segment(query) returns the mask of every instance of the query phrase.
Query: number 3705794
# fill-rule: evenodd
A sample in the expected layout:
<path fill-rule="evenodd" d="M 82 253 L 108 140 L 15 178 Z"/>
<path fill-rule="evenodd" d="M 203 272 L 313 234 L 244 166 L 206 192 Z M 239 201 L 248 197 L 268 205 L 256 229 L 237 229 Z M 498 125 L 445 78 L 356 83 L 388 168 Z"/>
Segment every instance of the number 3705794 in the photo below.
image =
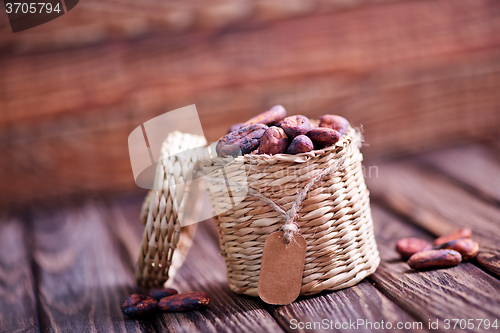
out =
<path fill-rule="evenodd" d="M 22 13 L 26 14 L 29 13 L 34 14 L 38 13 L 40 14 L 44 12 L 49 13 L 56 12 L 60 14 L 61 10 L 58 2 L 54 7 L 51 3 L 6 3 L 6 11 L 8 14 L 15 13 Z"/>
<path fill-rule="evenodd" d="M 491 321 L 488 319 L 445 319 L 444 322 L 444 329 L 474 329 L 498 329 L 498 324 L 497 319 Z"/>

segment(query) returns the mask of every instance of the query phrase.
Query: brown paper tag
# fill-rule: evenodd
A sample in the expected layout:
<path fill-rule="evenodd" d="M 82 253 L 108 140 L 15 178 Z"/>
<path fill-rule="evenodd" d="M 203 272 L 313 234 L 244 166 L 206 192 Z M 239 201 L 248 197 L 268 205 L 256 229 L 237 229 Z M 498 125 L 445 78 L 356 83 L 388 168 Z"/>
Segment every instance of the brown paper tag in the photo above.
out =
<path fill-rule="evenodd" d="M 268 304 L 281 305 L 291 304 L 299 295 L 301 286 L 306 252 L 306 242 L 302 235 L 295 233 L 294 238 L 288 245 L 283 242 L 283 231 L 278 231 L 271 234 L 267 239 L 264 246 L 258 286 L 258 292 L 261 299 Z"/>

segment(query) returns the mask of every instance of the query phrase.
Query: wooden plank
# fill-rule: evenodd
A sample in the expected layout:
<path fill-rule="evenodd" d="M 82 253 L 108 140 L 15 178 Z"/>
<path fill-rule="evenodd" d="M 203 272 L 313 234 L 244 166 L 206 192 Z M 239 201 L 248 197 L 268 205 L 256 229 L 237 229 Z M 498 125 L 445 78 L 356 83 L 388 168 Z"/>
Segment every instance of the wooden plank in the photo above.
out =
<path fill-rule="evenodd" d="M 489 147 L 478 145 L 468 145 L 437 151 L 419 156 L 418 160 L 424 162 L 426 166 L 430 167 L 441 172 L 455 181 L 461 186 L 467 188 L 468 190 L 478 194 L 485 199 L 500 204 L 500 161 Z"/>
<path fill-rule="evenodd" d="M 442 235 L 460 227 L 468 227 L 472 229 L 474 239 L 478 241 L 480 249 L 477 259 L 478 263 L 489 271 L 500 277 L 500 208 L 480 200 L 476 196 L 457 186 L 440 175 L 420 167 L 413 161 L 402 161 L 376 165 L 378 172 L 377 176 L 367 177 L 367 183 L 373 198 L 401 214 L 407 216 L 412 221 L 436 236 Z"/>
<path fill-rule="evenodd" d="M 32 269 L 32 260 L 30 251 L 31 245 L 30 239 L 31 235 L 26 223 L 16 218 L 10 218 L 2 217 L 0 221 L 0 331 L 12 333 L 17 332 L 38 332 L 39 330 L 37 317 L 35 289 L 35 280 Z"/>
<path fill-rule="evenodd" d="M 34 236 L 34 255 L 39 283 L 37 289 L 40 300 L 40 315 L 42 331 L 61 332 L 110 332 L 114 331 L 129 332 L 157 332 L 152 323 L 146 320 L 135 320 L 125 318 L 120 309 L 121 302 L 135 290 L 133 279 L 133 266 L 122 246 L 113 236 L 114 230 L 120 226 L 113 222 L 105 209 L 100 204 L 88 203 L 83 206 L 62 208 L 56 212 L 38 212 L 34 214 L 33 228 Z"/>
<path fill-rule="evenodd" d="M 374 332 L 373 324 L 384 322 L 387 328 L 387 322 L 394 328 L 400 323 L 410 323 L 418 321 L 392 302 L 369 282 L 365 280 L 355 286 L 341 290 L 305 298 L 300 298 L 292 304 L 284 306 L 268 306 L 269 310 L 288 332 L 330 332 L 334 330 L 338 332 Z M 426 332 L 426 329 L 418 330 L 416 325 L 414 329 L 399 330 L 407 332 L 420 331 Z"/>
<path fill-rule="evenodd" d="M 384 6 L 367 6 L 351 11 L 285 20 L 249 27 L 231 28 L 215 34 L 211 31 L 193 32 L 172 36 L 163 34 L 52 52 L 14 54 L 7 52 L 0 54 L 0 150 L 0 181 L 5 187 L 0 196 L 0 204 L 9 205 L 54 197 L 113 191 L 118 192 L 137 189 L 132 178 L 126 141 L 130 131 L 144 122 L 167 111 L 195 103 L 208 140 L 215 141 L 234 123 L 241 122 L 275 104 L 283 104 L 291 114 L 303 114 L 314 117 L 327 113 L 338 113 L 346 117 L 356 126 L 363 125 L 368 147 L 363 151 L 367 155 L 412 153 L 462 140 L 480 139 L 497 132 L 499 127 L 500 47 L 500 2 L 488 0 L 464 0 L 459 8 L 449 0 L 400 2 Z M 19 38 L 41 27 L 12 36 Z M 65 18 L 77 13 L 79 6 Z"/>
<path fill-rule="evenodd" d="M 478 327 L 479 322 L 475 319 L 489 319 L 491 323 L 498 319 L 500 315 L 500 281 L 470 263 L 463 263 L 453 268 L 421 272 L 410 269 L 406 262 L 401 260 L 394 249 L 396 241 L 405 237 L 418 237 L 431 242 L 434 238 L 427 233 L 409 224 L 405 223 L 399 218 L 375 205 L 371 205 L 376 231 L 376 235 L 382 261 L 380 267 L 370 279 L 385 294 L 395 302 L 416 317 L 428 328 L 430 323 L 438 322 L 439 329 L 446 331 L 445 320 L 449 319 L 452 325 L 450 329 L 454 331 L 485 332 L 484 326 Z M 467 324 L 470 318 L 474 325 L 473 327 L 461 327 L 453 328 L 454 323 L 451 319 L 464 319 Z"/>
<path fill-rule="evenodd" d="M 154 321 L 160 332 L 212 332 L 237 331 L 279 332 L 283 330 L 257 299 L 244 296 L 238 296 L 231 291 L 228 286 L 224 261 L 219 252 L 218 237 L 212 220 L 207 220 L 198 224 L 198 229 L 195 236 L 194 244 L 189 253 L 184 264 L 179 270 L 171 285 L 180 292 L 203 291 L 209 295 L 211 302 L 208 308 L 198 311 L 179 313 L 167 313 L 159 314 Z M 137 256 L 143 228 L 138 218 L 142 199 L 137 197 L 138 201 L 123 199 L 114 203 L 112 210 L 116 220 L 121 226 L 128 225 L 129 230 L 137 230 L 136 235 L 137 239 L 134 243 L 134 249 L 130 248 L 130 252 Z M 122 243 L 130 243 L 129 238 L 131 234 L 126 232 L 129 236 L 118 232 L 117 236 L 122 239 Z"/>
<path fill-rule="evenodd" d="M 477 139 L 489 131 L 496 131 L 500 123 L 500 116 L 489 114 L 478 117 L 477 110 L 494 110 L 496 104 L 500 104 L 500 95 L 496 94 L 496 87 L 500 85 L 500 52 L 495 57 L 482 54 L 473 59 L 465 56 L 459 60 L 442 59 L 429 68 L 407 68 L 408 64 L 399 68 L 395 65 L 364 77 L 353 78 L 333 73 L 323 75 L 292 78 L 250 85 L 238 85 L 176 97 L 163 94 L 169 87 L 149 87 L 143 101 L 149 105 L 141 109 L 128 99 L 106 106 L 85 108 L 85 114 L 69 111 L 65 117 L 38 117 L 31 123 L 19 121 L 0 134 L 0 181 L 5 185 L 0 194 L 0 205 L 10 205 L 86 193 L 118 193 L 138 190 L 133 180 L 127 144 L 128 135 L 137 125 L 167 111 L 196 102 L 207 140 L 213 141 L 218 139 L 232 123 L 240 122 L 276 103 L 283 103 L 291 114 L 304 114 L 311 117 L 333 112 L 343 114 L 356 126 L 363 125 L 367 146 L 362 149 L 366 156 L 409 153 L 452 143 L 459 139 Z M 459 119 L 444 126 L 437 126 L 440 122 L 435 119 Z M 449 73 L 471 73 L 484 71 L 474 75 L 451 77 Z M 424 98 L 404 100 L 394 96 L 429 96 Z M 418 104 L 418 112 L 402 113 L 401 110 L 411 110 Z M 477 91 L 472 95 L 467 93 L 472 85 Z M 427 95 L 430 90 L 437 95 Z"/>
<path fill-rule="evenodd" d="M 273 0 L 220 0 L 204 1 L 192 0 L 161 2 L 163 1 L 150 1 L 138 3 L 129 1 L 104 1 L 88 0 L 80 2 L 73 12 L 54 21 L 16 35 L 12 35 L 6 14 L 0 17 L 0 49 L 12 49 L 18 52 L 45 50 L 74 47 L 112 40 L 128 40 L 151 34 L 178 34 L 187 31 L 213 30 L 235 25 L 239 26 L 286 19 L 306 15 L 336 12 L 368 5 L 383 5 L 401 0 L 376 0 L 356 1 L 334 0 L 305 0 L 295 1 Z"/>
<path fill-rule="evenodd" d="M 154 36 L 124 43 L 114 43 L 57 52 L 23 55 L 7 53 L 0 57 L 0 70 L 3 74 L 4 97 L 0 102 L 0 125 L 67 115 L 68 110 L 80 113 L 101 112 L 103 107 L 114 106 L 119 111 L 123 105 L 133 109 L 151 109 L 162 95 L 162 101 L 169 101 L 176 96 L 189 97 L 217 88 L 298 77 L 343 72 L 348 81 L 365 75 L 377 73 L 382 67 L 397 72 L 411 61 L 416 68 L 433 67 L 433 56 L 446 63 L 463 54 L 473 55 L 472 50 L 484 50 L 493 55 L 500 42 L 500 20 L 494 19 L 500 15 L 500 3 L 489 0 L 464 0 L 459 9 L 449 0 L 432 1 L 414 1 L 382 6 L 367 7 L 357 11 L 348 11 L 338 15 L 333 14 L 298 18 L 267 25 L 259 29 L 229 29 L 216 36 L 210 32 L 185 34 L 177 36 Z M 482 74 L 482 68 L 478 67 L 473 71 L 456 71 L 447 73 L 447 77 Z M 76 59 L 80 65 L 76 67 L 68 59 Z M 468 91 L 481 92 L 471 84 Z M 345 92 L 341 81 L 336 88 Z M 414 20 L 426 16 L 428 20 Z M 206 103 L 214 102 L 215 96 Z M 410 20 L 412 24 L 401 24 Z"/>
<path fill-rule="evenodd" d="M 132 130 L 131 126 L 124 125 L 123 121 L 114 125 L 113 129 L 95 129 L 71 132 L 61 136 L 50 136 L 18 142 L 9 147 L 0 145 L 0 152 L 6 153 L 0 161 L 0 168 L 11 176 L 7 178 L 0 177 L 5 185 L 0 194 L 0 201 L 2 206 L 19 205 L 20 201 L 14 198 L 29 197 L 29 203 L 52 202 L 59 198 L 59 202 L 76 197 L 83 193 L 93 193 L 101 196 L 109 193 L 138 192 L 142 190 L 135 184 L 128 154 L 127 138 Z M 29 194 L 29 189 L 39 189 Z"/>

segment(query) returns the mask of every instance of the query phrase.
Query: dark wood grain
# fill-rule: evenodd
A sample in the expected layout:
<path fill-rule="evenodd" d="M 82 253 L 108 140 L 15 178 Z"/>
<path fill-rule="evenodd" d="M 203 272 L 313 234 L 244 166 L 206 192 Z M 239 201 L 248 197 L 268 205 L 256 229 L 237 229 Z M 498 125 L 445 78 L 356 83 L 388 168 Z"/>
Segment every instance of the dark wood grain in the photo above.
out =
<path fill-rule="evenodd" d="M 481 75 L 498 73 L 499 67 L 498 57 L 500 36 L 494 32 L 500 29 L 500 21 L 493 19 L 500 15 L 500 4 L 490 0 L 464 0 L 459 10 L 447 0 L 433 2 L 415 1 L 370 7 L 335 15 L 310 16 L 249 29 L 229 29 L 217 35 L 210 32 L 184 34 L 176 36 L 154 36 L 124 43 L 112 43 L 57 52 L 22 55 L 0 54 L 0 72 L 4 73 L 3 97 L 0 101 L 0 126 L 68 116 L 68 109 L 77 114 L 108 112 L 139 109 L 145 112 L 174 104 L 181 108 L 186 100 L 213 109 L 213 114 L 222 113 L 226 110 L 252 112 L 255 105 L 267 104 L 262 100 L 251 100 L 251 92 L 266 82 L 277 91 L 272 96 L 275 103 L 296 104 L 307 110 L 306 100 L 326 96 L 336 100 L 343 109 L 352 88 L 349 83 L 361 79 L 365 87 L 357 87 L 366 93 L 378 85 L 371 80 L 371 75 L 390 76 L 392 80 L 383 80 L 382 85 L 402 88 L 431 81 L 442 90 L 435 98 L 463 88 L 446 89 L 438 81 L 469 77 L 474 93 L 481 94 Z M 334 80 L 324 81 L 319 90 L 311 89 L 304 80 L 328 73 L 337 73 Z M 299 90 L 309 88 L 297 97 L 291 96 L 290 84 L 277 85 L 275 80 L 290 80 L 299 79 L 303 84 Z M 463 117 L 456 122 L 464 127 L 499 122 L 493 113 L 487 120 L 476 119 L 468 125 Z M 492 81 L 484 105 L 495 106 L 496 97 L 491 90 L 497 87 L 495 76 L 489 76 Z M 247 98 L 239 101 L 229 97 L 234 91 L 233 86 L 248 92 Z M 402 99 L 400 106 L 409 106 L 416 99 L 397 94 Z M 427 16 L 433 20 L 413 20 L 417 16 Z M 464 59 L 473 67 L 458 66 Z M 405 71 L 412 71 L 414 76 L 403 78 Z M 80 64 L 76 68 L 69 59 L 74 59 Z M 420 100 L 427 101 L 424 107 L 431 107 L 424 95 Z M 462 116 L 468 115 L 468 110 L 461 109 Z M 33 108 L 34 101 L 39 101 L 37 108 Z M 401 24 L 411 19 L 413 24 Z M 349 101 L 364 104 L 368 101 Z M 334 104 L 322 107 L 335 108 Z M 405 117 L 394 121 L 404 122 Z M 334 35 L 330 31 L 342 31 Z M 451 121 L 447 126 L 455 126 Z"/>
<path fill-rule="evenodd" d="M 59 90 L 60 86 L 71 86 L 65 82 L 55 83 L 50 97 L 42 93 L 40 98 L 53 100 L 35 100 L 28 90 L 20 92 L 20 103 L 41 103 L 36 114 L 24 110 L 31 109 L 31 104 L 21 105 L 13 101 L 6 130 L 0 132 L 0 181 L 5 185 L 0 194 L 0 207 L 17 203 L 52 200 L 72 195 L 114 193 L 137 190 L 133 177 L 127 143 L 129 133 L 141 123 L 176 108 L 196 103 L 206 138 L 213 142 L 226 132 L 230 125 L 246 120 L 274 104 L 283 104 L 291 114 L 303 114 L 312 118 L 327 113 L 339 113 L 356 126 L 363 125 L 367 146 L 362 149 L 366 156 L 418 153 L 426 149 L 433 149 L 463 140 L 475 139 L 497 130 L 500 121 L 491 120 L 487 114 L 478 118 L 478 110 L 490 110 L 500 96 L 493 93 L 500 84 L 500 52 L 494 54 L 484 51 L 472 56 L 464 55 L 449 59 L 435 58 L 431 67 L 420 67 L 421 60 L 396 68 L 394 64 L 360 70 L 366 75 L 352 75 L 356 68 L 345 71 L 341 68 L 315 75 L 306 74 L 278 79 L 263 80 L 252 84 L 232 84 L 168 95 L 163 92 L 171 90 L 170 83 L 153 80 L 154 84 L 134 87 L 113 94 L 106 86 L 122 89 L 118 82 L 109 82 L 98 90 L 98 76 L 89 80 L 89 96 L 104 95 L 95 101 L 67 100 L 69 113 L 58 109 L 59 95 L 73 94 Z M 132 86 L 137 83 L 136 76 L 158 76 L 155 65 L 148 74 L 125 72 Z M 440 119 L 461 119 L 444 127 L 432 126 L 436 117 Z M 162 59 L 151 59 L 150 64 L 169 67 L 169 61 Z M 80 75 L 69 68 L 65 69 L 75 82 L 82 82 Z M 448 79 L 451 72 L 470 73 L 480 71 L 478 75 L 465 75 Z M 143 68 L 147 66 L 131 60 L 124 67 Z M 45 81 L 38 84 L 44 89 L 52 84 Z M 478 91 L 473 95 L 467 93 L 472 85 Z M 437 96 L 428 96 L 427 91 L 433 91 Z M 450 92 L 450 79 L 455 90 Z M 415 103 L 419 105 L 418 113 L 414 108 Z M 159 41 L 153 45 L 157 47 L 163 43 Z M 110 77 L 118 76 L 122 72 L 117 72 Z M 26 78 L 31 83 L 36 78 Z M 462 113 L 457 115 L 458 105 Z M 401 114 L 402 109 L 411 111 Z M 116 61 L 110 56 L 109 62 Z"/>
<path fill-rule="evenodd" d="M 494 154 L 500 155 L 499 153 L 495 152 L 487 146 L 482 146 L 478 145 L 469 145 L 446 149 L 423 155 L 418 157 L 418 160 L 423 162 L 425 165 L 441 172 L 455 181 L 461 186 L 465 187 L 470 191 L 478 194 L 485 199 L 500 205 L 500 160 Z"/>
<path fill-rule="evenodd" d="M 401 214 L 405 215 L 413 222 L 436 236 L 440 236 L 461 227 L 468 227 L 472 229 L 474 239 L 478 241 L 480 250 L 476 260 L 482 266 L 500 277 L 500 208 L 484 201 L 448 180 L 440 174 L 418 166 L 414 161 L 401 161 L 399 162 L 385 163 L 378 164 L 378 177 L 367 177 L 367 183 L 373 198 Z"/>
<path fill-rule="evenodd" d="M 290 113 L 315 117 L 328 113 L 342 114 L 355 126 L 363 125 L 365 138 L 370 145 L 363 151 L 367 154 L 406 154 L 453 143 L 459 140 L 483 139 L 497 133 L 500 123 L 498 111 L 500 79 L 500 2 L 493 0 L 462 0 L 460 8 L 448 0 L 379 2 L 387 5 L 361 6 L 355 10 L 300 17 L 263 24 L 229 28 L 216 33 L 207 30 L 172 35 L 162 34 L 48 52 L 0 53 L 0 73 L 2 80 L 0 95 L 0 181 L 5 186 L 0 195 L 0 206 L 73 195 L 135 189 L 127 147 L 127 138 L 131 131 L 144 122 L 165 112 L 196 103 L 207 139 L 215 142 L 232 124 L 244 121 L 275 104 L 283 104 Z M 43 41 L 42 29 L 57 29 L 52 35 L 80 45 L 89 35 L 68 38 L 66 27 L 56 27 L 59 22 L 84 12 L 87 5 L 82 1 L 74 11 L 53 22 L 19 34 L 5 34 L 21 44 Z M 91 5 L 93 14 L 106 13 L 119 4 L 100 1 Z M 121 15 L 115 13 L 101 23 L 114 25 Z M 134 5 L 132 21 L 141 22 Z M 119 12 L 128 10 L 130 3 L 121 3 Z M 276 10 L 289 1 L 280 0 Z M 153 6 L 153 2 L 146 6 L 149 13 Z M 342 0 L 351 5 L 359 2 Z"/>
<path fill-rule="evenodd" d="M 178 35 L 186 31 L 194 31 L 207 30 L 213 33 L 219 32 L 221 28 L 227 29 L 233 27 L 260 26 L 264 23 L 314 14 L 323 14 L 367 7 L 386 7 L 401 0 L 384 1 L 376 0 L 355 1 L 335 0 L 304 0 L 297 2 L 281 0 L 241 0 L 236 2 L 231 0 L 179 1 L 151 1 L 138 3 L 130 1 L 109 1 L 87 0 L 79 3 L 76 10 L 48 24 L 41 25 L 34 30 L 30 29 L 19 35 L 13 35 L 6 15 L 0 17 L 0 49 L 12 49 L 16 52 L 32 52 L 75 47 L 118 40 L 131 40 L 150 35 Z"/>
<path fill-rule="evenodd" d="M 391 323 L 395 329 L 398 322 L 407 323 L 418 321 L 408 314 L 384 295 L 368 281 L 364 280 L 356 286 L 341 290 L 304 298 L 300 298 L 290 305 L 282 306 L 274 306 L 268 305 L 268 309 L 288 332 L 330 332 L 334 331 L 341 332 L 373 332 L 373 323 L 378 322 Z M 417 325 L 414 329 L 399 330 L 408 332 L 421 331 L 425 332 L 428 330 L 417 330 Z M 335 327 L 336 324 L 345 326 Z M 298 325 L 303 322 L 303 326 Z"/>
<path fill-rule="evenodd" d="M 372 209 L 376 231 L 376 236 L 382 260 L 380 267 L 370 279 L 385 294 L 399 305 L 418 318 L 428 327 L 429 320 L 432 322 L 439 321 L 439 328 L 443 330 L 446 319 L 473 319 L 475 326 L 469 329 L 461 330 L 456 329 L 452 331 L 485 332 L 484 327 L 478 328 L 476 319 L 488 319 L 492 321 L 500 317 L 500 281 L 470 263 L 462 263 L 458 266 L 452 268 L 423 272 L 414 271 L 401 259 L 394 249 L 396 241 L 405 237 L 418 237 L 430 241 L 434 238 L 431 235 L 403 221 L 387 211 L 380 208 L 376 205 L 372 205 Z"/>
<path fill-rule="evenodd" d="M 238 1 L 228 0 L 207 0 L 203 1 L 193 0 L 170 1 L 166 3 L 161 1 L 136 2 L 124 0 L 119 2 L 109 1 L 87 0 L 79 3 L 76 11 L 48 24 L 38 26 L 36 30 L 28 30 L 20 36 L 13 37 L 6 15 L 0 16 L 0 49 L 13 49 L 18 52 L 59 49 L 115 40 L 135 39 L 141 36 L 156 34 L 176 35 L 186 31 L 213 30 L 217 32 L 219 28 L 249 23 L 267 22 L 311 14 L 319 14 L 353 9 L 366 5 L 381 5 L 401 0 L 384 1 L 372 0 L 347 2 L 343 0 L 303 0 L 299 2 L 293 2 L 281 0 L 242 0 Z"/>
<path fill-rule="evenodd" d="M 37 316 L 35 289 L 35 280 L 32 271 L 32 262 L 30 250 L 31 246 L 30 241 L 30 230 L 24 222 L 16 218 L 1 217 L 0 220 L 0 332 L 39 332 Z"/>
<path fill-rule="evenodd" d="M 39 283 L 37 289 L 40 300 L 40 314 L 42 330 L 54 332 L 156 332 L 153 324 L 146 320 L 135 320 L 126 318 L 121 312 L 120 305 L 127 296 L 135 291 L 133 279 L 133 267 L 125 250 L 113 235 L 119 224 L 113 222 L 110 215 L 101 203 L 90 202 L 82 206 L 65 207 L 53 212 L 38 212 L 34 214 L 33 226 L 34 238 L 34 255 Z"/>
<path fill-rule="evenodd" d="M 244 332 L 279 332 L 283 329 L 256 298 L 236 295 L 229 289 L 226 274 L 226 268 L 223 259 L 219 253 L 218 237 L 212 220 L 207 220 L 198 224 L 198 228 L 194 240 L 194 244 L 189 253 L 184 264 L 177 273 L 173 281 L 169 282 L 171 286 L 181 292 L 202 291 L 209 295 L 211 302 L 208 308 L 197 311 L 174 313 L 164 313 L 156 315 L 154 322 L 160 332 L 225 332 L 229 331 Z M 129 230 L 136 230 L 135 235 L 127 231 L 118 233 L 123 243 L 130 244 L 130 253 L 137 257 L 143 229 L 138 217 L 142 198 L 137 202 L 126 199 L 114 202 L 112 210 L 116 220 L 121 226 L 128 225 Z M 132 236 L 135 240 L 130 239 Z"/>

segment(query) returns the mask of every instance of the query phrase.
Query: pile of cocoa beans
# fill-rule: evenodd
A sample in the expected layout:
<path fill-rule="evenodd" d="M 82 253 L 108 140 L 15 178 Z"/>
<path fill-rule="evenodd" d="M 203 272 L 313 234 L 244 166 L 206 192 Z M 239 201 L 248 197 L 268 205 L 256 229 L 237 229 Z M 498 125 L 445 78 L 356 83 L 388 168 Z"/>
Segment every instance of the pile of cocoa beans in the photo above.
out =
<path fill-rule="evenodd" d="M 281 154 L 294 154 L 303 153 L 333 145 L 348 131 L 349 123 L 345 118 L 335 115 L 325 115 L 320 117 L 319 125 L 312 124 L 308 118 L 302 115 L 288 116 L 283 106 L 277 105 L 244 123 L 234 125 L 229 129 L 229 133 L 219 140 L 216 147 L 217 154 L 222 157 L 252 154 L 266 154 L 270 155 Z"/>
<path fill-rule="evenodd" d="M 208 306 L 210 299 L 204 292 L 194 292 L 179 294 L 174 288 L 153 288 L 149 290 L 149 296 L 140 294 L 132 294 L 122 303 L 121 308 L 124 313 L 130 317 L 139 317 L 152 315 L 159 310 L 165 312 L 173 312 L 186 311 L 198 309 Z"/>
<path fill-rule="evenodd" d="M 396 244 L 396 250 L 404 260 L 408 260 L 407 262 L 410 267 L 417 270 L 428 270 L 455 266 L 464 261 L 469 261 L 476 257 L 479 250 L 478 243 L 471 239 L 471 229 L 464 228 L 438 238 L 435 240 L 433 246 L 424 240 L 417 238 L 406 238 L 399 240 Z"/>

